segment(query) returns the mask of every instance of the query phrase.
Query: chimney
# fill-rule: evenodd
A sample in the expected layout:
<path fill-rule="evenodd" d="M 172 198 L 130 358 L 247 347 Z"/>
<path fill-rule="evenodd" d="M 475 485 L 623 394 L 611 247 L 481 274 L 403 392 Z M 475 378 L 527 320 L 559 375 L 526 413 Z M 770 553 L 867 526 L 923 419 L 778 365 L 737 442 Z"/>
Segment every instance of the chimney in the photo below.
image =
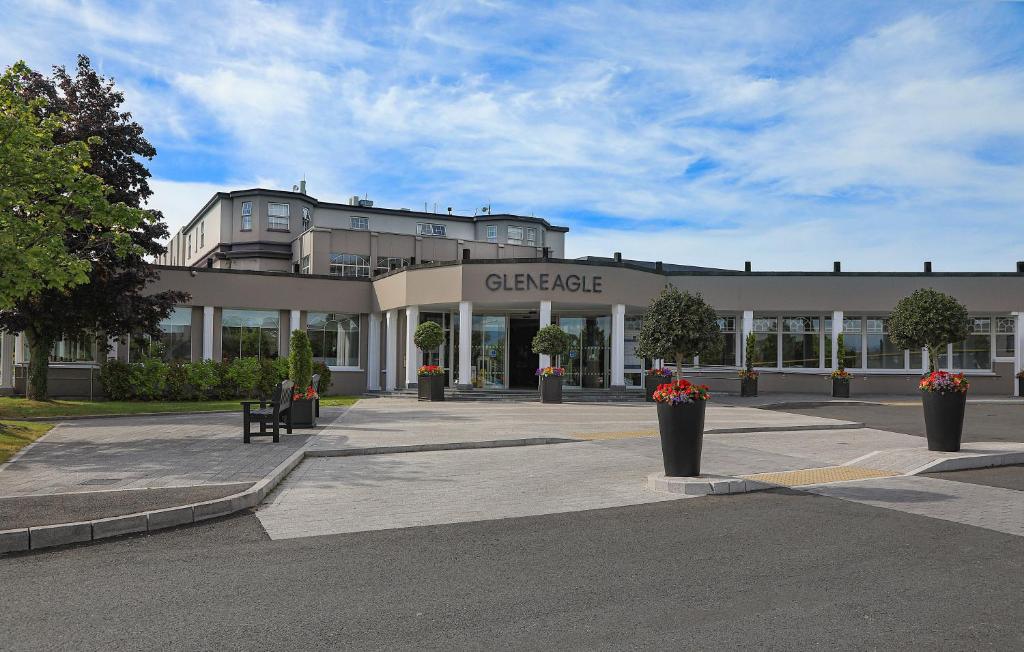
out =
<path fill-rule="evenodd" d="M 1024 273 L 1024 261 L 1017 261 L 1016 266 L 1017 273 Z"/>
<path fill-rule="evenodd" d="M 465 261 L 469 261 L 470 259 L 470 249 L 466 248 L 465 247 L 462 251 L 462 260 Z"/>
<path fill-rule="evenodd" d="M 752 266 L 751 261 L 745 261 L 744 267 L 744 271 L 748 273 L 752 271 Z"/>
<path fill-rule="evenodd" d="M 453 211 L 453 208 L 449 206 L 447 209 L 449 215 L 452 215 Z"/>
<path fill-rule="evenodd" d="M 663 262 L 661 261 L 656 261 L 655 264 L 655 271 L 658 273 L 663 273 L 664 271 Z"/>
<path fill-rule="evenodd" d="M 299 192 L 304 195 L 306 194 L 306 181 L 307 180 L 303 179 L 300 182 L 300 188 Z"/>
<path fill-rule="evenodd" d="M 925 261 L 924 264 L 923 269 L 924 273 L 928 274 L 932 273 L 932 262 L 930 261 Z"/>
<path fill-rule="evenodd" d="M 836 273 L 840 273 L 841 271 L 841 261 L 834 261 L 833 266 L 833 272 Z"/>
<path fill-rule="evenodd" d="M 618 263 L 622 262 L 622 256 L 621 252 L 616 252 L 613 254 L 614 262 Z"/>

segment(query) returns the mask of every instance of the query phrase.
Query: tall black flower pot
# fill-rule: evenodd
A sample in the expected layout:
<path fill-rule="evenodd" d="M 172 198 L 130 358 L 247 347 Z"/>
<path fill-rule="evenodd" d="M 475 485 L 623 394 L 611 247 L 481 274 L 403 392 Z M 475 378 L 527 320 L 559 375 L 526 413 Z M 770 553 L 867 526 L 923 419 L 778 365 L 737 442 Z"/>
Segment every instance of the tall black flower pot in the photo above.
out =
<path fill-rule="evenodd" d="M 754 397 L 758 396 L 758 380 L 756 377 L 752 378 L 745 378 L 741 377 L 741 397 Z"/>
<path fill-rule="evenodd" d="M 1018 384 L 1018 396 L 1023 397 L 1024 397 L 1024 378 L 1017 380 Z"/>
<path fill-rule="evenodd" d="M 923 391 L 922 398 L 928 446 L 929 451 L 955 452 L 960 450 L 966 403 L 966 392 L 941 392 Z"/>
<path fill-rule="evenodd" d="M 542 403 L 562 403 L 562 377 L 558 376 L 540 376 L 540 398 Z"/>
<path fill-rule="evenodd" d="M 315 427 L 317 424 L 316 403 L 316 399 L 293 399 L 290 409 L 292 412 L 292 423 L 294 427 Z"/>
<path fill-rule="evenodd" d="M 850 382 L 849 378 L 832 378 L 832 396 L 836 398 L 850 398 Z"/>
<path fill-rule="evenodd" d="M 665 475 L 671 477 L 680 477 L 699 476 L 706 407 L 707 400 L 681 404 L 657 403 L 657 409 Z"/>
<path fill-rule="evenodd" d="M 671 382 L 671 377 L 667 377 L 660 375 L 645 375 L 645 400 L 649 402 L 653 402 L 653 392 L 661 385 Z"/>
<path fill-rule="evenodd" d="M 429 376 L 418 376 L 417 389 L 418 400 L 425 401 L 444 401 L 444 377 L 439 375 L 433 375 Z"/>

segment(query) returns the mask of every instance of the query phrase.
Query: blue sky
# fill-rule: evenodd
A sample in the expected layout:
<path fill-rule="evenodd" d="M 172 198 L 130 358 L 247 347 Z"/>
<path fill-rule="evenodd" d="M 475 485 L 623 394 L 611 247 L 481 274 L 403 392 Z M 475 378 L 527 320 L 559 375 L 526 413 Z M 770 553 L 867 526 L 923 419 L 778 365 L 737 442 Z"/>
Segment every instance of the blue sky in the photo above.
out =
<path fill-rule="evenodd" d="M 154 199 L 176 230 L 217 190 L 261 186 L 288 188 L 305 176 L 311 195 L 334 202 L 362 193 L 388 207 L 452 206 L 465 213 L 490 203 L 495 211 L 534 214 L 571 227 L 567 255 L 611 255 L 729 268 L 751 259 L 756 269 L 831 269 L 831 260 L 842 260 L 847 270 L 916 270 L 927 259 L 939 270 L 1009 270 L 1024 257 L 1024 3 L 695 3 L 345 2 L 89 2 L 14 0 L 0 17 L 0 62 L 24 59 L 37 70 L 72 62 L 81 51 L 126 91 L 127 103 L 160 153 L 152 163 Z"/>

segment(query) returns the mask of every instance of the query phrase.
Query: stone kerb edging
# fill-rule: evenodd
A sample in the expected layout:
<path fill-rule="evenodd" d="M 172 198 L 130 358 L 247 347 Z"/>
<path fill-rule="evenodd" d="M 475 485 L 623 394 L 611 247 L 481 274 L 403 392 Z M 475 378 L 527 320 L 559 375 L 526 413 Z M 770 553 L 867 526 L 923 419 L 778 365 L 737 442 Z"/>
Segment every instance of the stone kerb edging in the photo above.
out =
<path fill-rule="evenodd" d="M 244 491 L 221 498 L 179 506 L 87 521 L 21 528 L 0 531 L 0 554 L 26 551 L 84 542 L 181 526 L 228 515 L 258 506 L 282 480 L 307 457 L 357 456 L 486 448 L 527 446 L 563 443 L 580 443 L 575 439 L 545 437 L 469 442 L 448 442 L 432 444 L 338 449 L 311 449 L 315 440 L 308 441 L 265 477 Z"/>

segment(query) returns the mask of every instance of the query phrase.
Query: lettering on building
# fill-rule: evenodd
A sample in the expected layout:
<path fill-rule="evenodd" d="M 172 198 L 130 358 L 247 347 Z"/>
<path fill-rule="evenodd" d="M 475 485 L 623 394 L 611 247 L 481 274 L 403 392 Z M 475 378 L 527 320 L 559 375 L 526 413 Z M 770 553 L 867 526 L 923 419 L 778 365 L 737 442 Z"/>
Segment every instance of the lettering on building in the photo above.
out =
<path fill-rule="evenodd" d="M 489 291 L 511 291 L 515 292 L 535 290 L 546 291 L 562 291 L 576 293 L 602 293 L 602 277 L 594 275 L 563 274 L 556 274 L 506 273 L 502 274 L 492 273 L 485 278 L 485 285 Z"/>

